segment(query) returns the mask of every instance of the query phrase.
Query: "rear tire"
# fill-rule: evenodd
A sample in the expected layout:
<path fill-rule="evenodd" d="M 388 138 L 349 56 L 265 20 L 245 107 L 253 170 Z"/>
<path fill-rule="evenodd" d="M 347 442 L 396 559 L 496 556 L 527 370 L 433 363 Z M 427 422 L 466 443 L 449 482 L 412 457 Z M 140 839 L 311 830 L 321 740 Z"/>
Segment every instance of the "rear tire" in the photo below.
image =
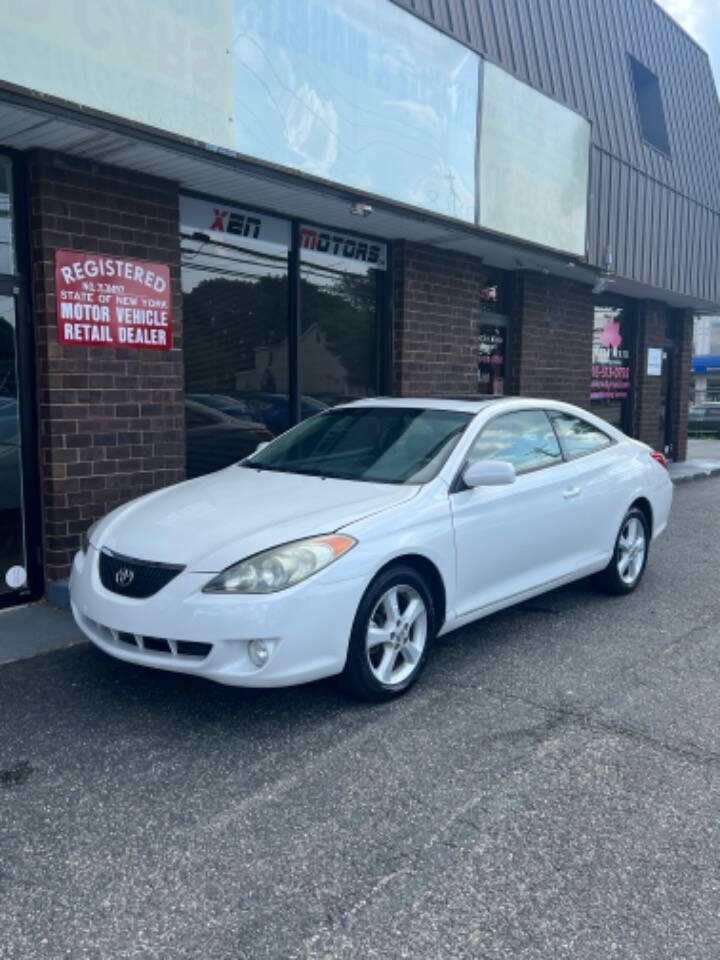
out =
<path fill-rule="evenodd" d="M 638 508 L 633 507 L 626 514 L 620 527 L 616 540 L 612 558 L 605 570 L 598 577 L 600 585 L 606 592 L 616 595 L 625 595 L 635 590 L 641 581 L 646 567 L 650 538 L 648 523 L 644 513 Z"/>
<path fill-rule="evenodd" d="M 339 679 L 342 689 L 351 696 L 362 700 L 379 702 L 393 699 L 407 691 L 423 670 L 435 632 L 435 615 L 431 593 L 421 576 L 413 568 L 398 564 L 379 574 L 368 587 L 359 604 L 352 629 L 345 668 Z"/>

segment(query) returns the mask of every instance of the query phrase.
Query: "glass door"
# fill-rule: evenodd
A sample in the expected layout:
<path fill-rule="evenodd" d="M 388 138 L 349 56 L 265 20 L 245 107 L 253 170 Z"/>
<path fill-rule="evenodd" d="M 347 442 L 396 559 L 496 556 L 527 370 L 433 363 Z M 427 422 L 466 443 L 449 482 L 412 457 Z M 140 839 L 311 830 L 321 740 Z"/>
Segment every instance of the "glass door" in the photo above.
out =
<path fill-rule="evenodd" d="M 21 454 L 21 437 L 18 385 L 16 304 L 14 296 L 2 293 L 0 287 L 0 606 L 7 596 L 15 595 L 27 588 L 27 566 Z"/>

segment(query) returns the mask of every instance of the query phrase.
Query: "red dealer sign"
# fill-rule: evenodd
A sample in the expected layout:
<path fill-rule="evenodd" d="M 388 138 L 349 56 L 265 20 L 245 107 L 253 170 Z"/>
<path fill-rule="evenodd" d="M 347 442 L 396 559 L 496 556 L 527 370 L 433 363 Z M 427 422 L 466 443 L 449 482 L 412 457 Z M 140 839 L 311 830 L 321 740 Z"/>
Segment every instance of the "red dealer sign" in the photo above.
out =
<path fill-rule="evenodd" d="M 61 250 L 55 253 L 55 269 L 58 339 L 61 344 L 79 346 L 100 346 L 141 349 L 168 350 L 171 346 L 169 266 L 123 258 Z"/>

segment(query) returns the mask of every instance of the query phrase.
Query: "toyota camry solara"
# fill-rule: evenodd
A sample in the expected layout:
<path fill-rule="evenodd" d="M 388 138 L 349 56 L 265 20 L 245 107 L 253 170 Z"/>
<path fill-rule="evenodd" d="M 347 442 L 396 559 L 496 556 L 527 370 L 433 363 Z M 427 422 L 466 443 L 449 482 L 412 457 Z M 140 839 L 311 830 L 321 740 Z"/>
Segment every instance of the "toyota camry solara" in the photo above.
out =
<path fill-rule="evenodd" d="M 385 699 L 404 692 L 423 670 L 434 638 L 507 606 L 592 573 L 609 592 L 627 595 L 641 582 L 651 542 L 666 528 L 673 489 L 663 457 L 587 412 L 559 402 L 508 398 L 482 402 L 405 399 L 364 400 L 326 411 L 295 427 L 246 459 L 219 472 L 151 493 L 119 508 L 91 527 L 74 561 L 71 582 L 72 609 L 78 625 L 95 644 L 114 657 L 151 667 L 194 674 L 228 684 L 270 688 L 338 674 L 346 690 L 368 699 Z"/>

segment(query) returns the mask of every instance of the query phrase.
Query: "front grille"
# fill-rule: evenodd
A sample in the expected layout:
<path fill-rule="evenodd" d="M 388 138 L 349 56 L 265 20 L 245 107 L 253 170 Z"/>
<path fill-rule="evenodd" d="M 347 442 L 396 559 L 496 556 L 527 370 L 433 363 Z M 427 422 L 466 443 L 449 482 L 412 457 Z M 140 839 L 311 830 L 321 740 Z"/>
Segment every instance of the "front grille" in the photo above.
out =
<path fill-rule="evenodd" d="M 116 641 L 143 651 L 147 651 L 174 656 L 183 656 L 203 659 L 208 656 L 212 649 L 212 644 L 203 642 L 179 640 L 172 640 L 136 634 L 123 631 L 108 630 L 110 637 Z"/>
<path fill-rule="evenodd" d="M 144 599 L 154 595 L 165 586 L 185 568 L 181 565 L 172 565 L 142 561 L 116 554 L 104 547 L 100 553 L 99 569 L 101 582 L 106 589 L 122 596 L 138 599 Z"/>

